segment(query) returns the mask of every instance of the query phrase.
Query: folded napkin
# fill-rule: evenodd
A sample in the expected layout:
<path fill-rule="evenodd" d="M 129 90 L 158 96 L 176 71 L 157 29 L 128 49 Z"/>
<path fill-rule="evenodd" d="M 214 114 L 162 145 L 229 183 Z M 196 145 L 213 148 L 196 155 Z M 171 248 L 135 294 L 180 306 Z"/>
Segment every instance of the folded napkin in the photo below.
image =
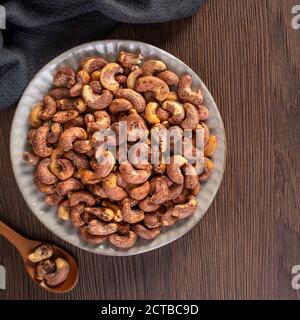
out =
<path fill-rule="evenodd" d="M 28 82 L 41 67 L 54 57 L 72 47 L 87 42 L 101 39 L 120 22 L 127 23 L 151 23 L 164 22 L 189 16 L 195 13 L 204 0 L 143 0 L 139 1 L 127 0 L 44 0 L 7 0 L 0 7 L 0 28 L 4 27 L 4 11 L 6 18 L 6 29 L 0 30 L 0 110 L 13 105 L 19 98 Z"/>

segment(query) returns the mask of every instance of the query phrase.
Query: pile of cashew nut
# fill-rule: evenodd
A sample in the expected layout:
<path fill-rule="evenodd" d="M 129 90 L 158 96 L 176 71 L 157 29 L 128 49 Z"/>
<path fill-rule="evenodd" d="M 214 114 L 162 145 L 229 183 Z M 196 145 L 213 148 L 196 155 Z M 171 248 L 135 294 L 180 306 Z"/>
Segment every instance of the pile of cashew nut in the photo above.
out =
<path fill-rule="evenodd" d="M 54 253 L 52 246 L 47 244 L 43 244 L 38 247 L 28 256 L 28 260 L 35 264 L 36 264 L 35 271 L 35 277 L 38 281 L 43 282 L 47 285 L 52 287 L 58 285 L 62 283 L 66 280 L 68 276 L 70 271 L 70 267 L 68 262 L 64 259 L 60 257 L 56 258 L 57 259 L 52 259 L 53 251 Z"/>
<path fill-rule="evenodd" d="M 142 55 L 128 52 L 120 52 L 117 62 L 109 62 L 100 56 L 88 57 L 81 62 L 76 72 L 66 65 L 58 70 L 53 79 L 54 87 L 43 100 L 37 103 L 33 108 L 30 115 L 30 127 L 28 140 L 33 150 L 24 153 L 24 160 L 30 165 L 36 166 L 34 177 L 34 181 L 39 191 L 46 194 L 45 201 L 48 206 L 58 206 L 57 214 L 59 218 L 65 221 L 69 220 L 78 231 L 84 241 L 94 245 L 99 245 L 107 241 L 119 248 L 125 249 L 134 246 L 138 237 L 151 240 L 159 236 L 161 228 L 170 227 L 178 221 L 187 218 L 195 212 L 197 205 L 196 195 L 200 192 L 200 185 L 211 176 L 214 166 L 212 159 L 217 146 L 217 137 L 211 134 L 205 122 L 209 116 L 209 109 L 203 105 L 204 98 L 200 88 L 196 91 L 192 89 L 192 77 L 187 74 L 180 76 L 169 70 L 164 62 L 156 59 L 147 60 L 142 64 Z M 109 128 L 116 129 L 121 121 L 126 121 L 129 128 L 135 129 L 128 132 L 127 141 L 132 147 L 140 137 L 141 132 L 147 133 L 155 129 L 165 128 L 169 131 L 202 128 L 204 132 L 204 167 L 201 173 L 197 172 L 194 165 L 181 155 L 173 154 L 169 163 L 134 165 L 127 161 L 119 163 L 109 151 L 104 152 L 105 161 L 98 163 L 96 154 L 97 140 L 94 136 L 99 130 Z"/>

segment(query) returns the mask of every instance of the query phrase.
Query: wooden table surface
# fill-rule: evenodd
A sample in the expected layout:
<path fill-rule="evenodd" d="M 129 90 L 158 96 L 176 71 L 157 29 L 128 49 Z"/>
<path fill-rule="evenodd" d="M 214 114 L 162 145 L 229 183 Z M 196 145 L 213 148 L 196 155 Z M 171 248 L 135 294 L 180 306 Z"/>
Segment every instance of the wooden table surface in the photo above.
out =
<path fill-rule="evenodd" d="M 7 268 L 7 290 L 0 290 L 0 299 L 295 299 L 300 298 L 300 293 L 291 288 L 291 268 L 300 263 L 300 64 L 300 30 L 294 30 L 291 25 L 293 5 L 297 4 L 296 0 L 208 0 L 194 17 L 164 24 L 146 25 L 121 25 L 107 38 L 120 38 L 144 41 L 166 50 L 185 62 L 200 75 L 212 93 L 218 105 L 226 127 L 228 143 L 228 155 L 225 176 L 215 200 L 200 223 L 181 239 L 165 247 L 142 255 L 130 257 L 109 257 L 93 255 L 71 246 L 50 233 L 34 216 L 25 203 L 14 180 L 9 157 L 9 137 L 14 108 L 0 112 L 0 164 L 1 174 L 0 211 L 1 219 L 28 237 L 52 241 L 70 251 L 82 266 L 78 285 L 71 293 L 56 296 L 39 289 L 27 276 L 17 253 L 6 241 L 0 239 L 0 263 Z"/>

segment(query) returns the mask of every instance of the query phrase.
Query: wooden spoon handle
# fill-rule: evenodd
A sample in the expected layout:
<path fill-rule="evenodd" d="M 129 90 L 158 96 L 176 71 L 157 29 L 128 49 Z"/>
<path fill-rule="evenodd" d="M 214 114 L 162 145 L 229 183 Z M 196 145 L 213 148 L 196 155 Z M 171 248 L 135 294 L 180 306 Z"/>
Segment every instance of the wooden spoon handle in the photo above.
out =
<path fill-rule="evenodd" d="M 16 232 L 4 223 L 1 220 L 0 222 L 0 235 L 1 235 L 5 238 L 22 254 L 22 253 L 26 254 L 26 252 L 28 245 L 28 239 L 22 236 Z"/>

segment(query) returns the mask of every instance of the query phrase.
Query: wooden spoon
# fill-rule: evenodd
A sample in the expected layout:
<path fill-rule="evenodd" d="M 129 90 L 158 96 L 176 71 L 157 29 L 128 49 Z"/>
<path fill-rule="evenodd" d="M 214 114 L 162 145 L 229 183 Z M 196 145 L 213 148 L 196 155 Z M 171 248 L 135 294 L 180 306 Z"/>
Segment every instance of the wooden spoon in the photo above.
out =
<path fill-rule="evenodd" d="M 51 244 L 54 252 L 52 256 L 54 259 L 60 257 L 66 260 L 69 264 L 70 268 L 70 272 L 66 280 L 57 286 L 53 287 L 47 286 L 44 282 L 40 282 L 35 279 L 35 268 L 36 264 L 32 263 L 28 258 L 28 255 L 34 251 L 37 247 L 44 243 L 44 242 L 30 240 L 22 236 L 0 221 L 0 234 L 10 242 L 19 252 L 24 262 L 26 270 L 32 280 L 45 290 L 56 293 L 62 293 L 67 292 L 71 290 L 76 286 L 78 279 L 79 274 L 78 270 L 78 266 L 76 262 L 69 253 L 60 248 L 56 246 Z"/>

